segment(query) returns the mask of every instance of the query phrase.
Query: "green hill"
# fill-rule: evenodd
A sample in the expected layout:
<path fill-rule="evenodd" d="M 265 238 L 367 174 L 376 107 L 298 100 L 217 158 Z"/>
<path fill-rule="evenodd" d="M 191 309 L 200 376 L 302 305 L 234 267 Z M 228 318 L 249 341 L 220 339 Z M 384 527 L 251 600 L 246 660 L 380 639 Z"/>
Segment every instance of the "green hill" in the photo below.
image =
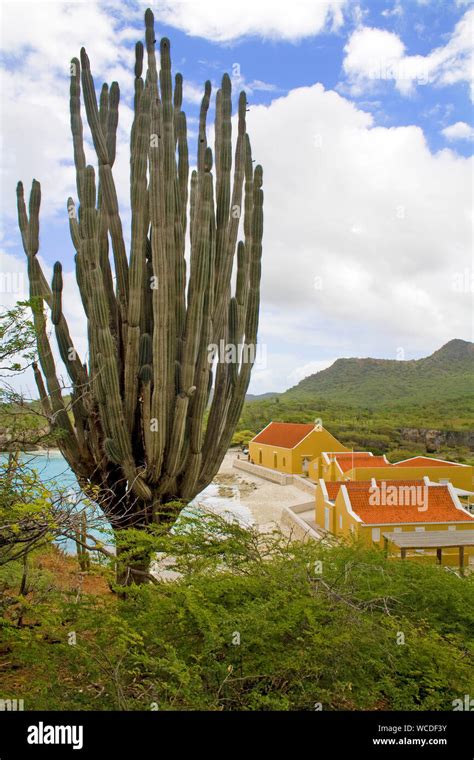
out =
<path fill-rule="evenodd" d="M 408 405 L 445 400 L 450 401 L 474 397 L 474 343 L 456 339 L 449 342 L 430 356 L 417 360 L 406 361 L 364 358 L 339 359 L 330 367 L 306 378 L 280 396 L 281 401 L 298 400 L 337 402 L 353 406 L 377 408 Z"/>
<path fill-rule="evenodd" d="M 387 454 L 393 461 L 418 453 L 435 453 L 449 459 L 474 463 L 474 344 L 461 340 L 452 340 L 430 356 L 417 360 L 399 361 L 365 358 L 338 359 L 331 367 L 305 378 L 297 385 L 283 393 L 246 401 L 237 430 L 258 432 L 271 420 L 293 422 L 311 422 L 318 419 L 347 446 Z"/>

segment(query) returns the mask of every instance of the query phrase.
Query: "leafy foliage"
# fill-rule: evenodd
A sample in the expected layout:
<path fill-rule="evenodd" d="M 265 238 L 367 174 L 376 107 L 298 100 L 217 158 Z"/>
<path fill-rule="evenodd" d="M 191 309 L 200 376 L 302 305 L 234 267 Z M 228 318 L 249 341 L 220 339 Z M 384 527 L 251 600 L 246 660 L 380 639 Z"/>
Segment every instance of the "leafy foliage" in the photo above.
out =
<path fill-rule="evenodd" d="M 280 533 L 262 534 L 212 516 L 195 515 L 182 519 L 174 533 L 133 531 L 131 545 L 147 536 L 148 547 L 160 550 L 157 569 L 174 573 L 174 580 L 162 580 L 147 586 L 131 586 L 125 598 L 57 593 L 42 598 L 25 612 L 34 627 L 17 627 L 12 610 L 4 615 L 5 635 L 17 673 L 29 673 L 27 709 L 312 710 L 319 703 L 328 710 L 378 709 L 437 710 L 452 709 L 452 700 L 472 691 L 474 589 L 472 576 L 462 579 L 439 568 L 386 559 L 381 552 L 353 544 L 333 546 L 292 541 Z M 76 644 L 70 646 L 68 633 L 75 632 Z"/>
<path fill-rule="evenodd" d="M 32 362 L 35 356 L 35 348 L 36 342 L 33 324 L 27 315 L 31 302 L 25 301 L 20 301 L 11 309 L 4 310 L 0 314 L 0 373 L 10 375 L 21 372 Z"/>

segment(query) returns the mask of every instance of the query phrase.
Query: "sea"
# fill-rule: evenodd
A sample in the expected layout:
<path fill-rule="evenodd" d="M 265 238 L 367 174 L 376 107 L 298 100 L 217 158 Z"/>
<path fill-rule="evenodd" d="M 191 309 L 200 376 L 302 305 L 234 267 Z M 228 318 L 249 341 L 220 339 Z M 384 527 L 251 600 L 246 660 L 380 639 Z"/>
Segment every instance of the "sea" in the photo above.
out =
<path fill-rule="evenodd" d="M 53 493 L 71 494 L 71 500 L 80 505 L 80 489 L 75 475 L 59 451 L 55 450 L 40 452 L 25 452 L 21 454 L 21 460 L 25 467 L 36 471 L 41 482 Z M 226 484 L 225 488 L 212 481 L 180 514 L 196 514 L 196 509 L 220 515 L 230 521 L 236 521 L 243 526 L 251 526 L 254 522 L 252 515 L 248 507 L 241 500 L 238 484 Z M 110 542 L 110 525 L 103 528 L 91 528 L 90 532 L 112 549 Z M 67 553 L 74 554 L 76 550 L 74 541 L 66 539 L 59 539 L 61 549 Z M 97 517 L 99 513 L 96 508 L 87 507 L 88 521 L 93 525 L 98 522 Z M 0 462 L 6 461 L 8 454 L 0 452 Z M 103 526 L 105 522 L 101 516 L 99 523 Z"/>

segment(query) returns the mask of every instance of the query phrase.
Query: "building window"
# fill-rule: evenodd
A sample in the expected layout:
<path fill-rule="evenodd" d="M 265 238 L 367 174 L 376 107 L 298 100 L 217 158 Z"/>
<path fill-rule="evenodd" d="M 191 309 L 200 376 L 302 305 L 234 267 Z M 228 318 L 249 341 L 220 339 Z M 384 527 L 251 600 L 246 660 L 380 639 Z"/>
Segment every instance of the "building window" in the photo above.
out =
<path fill-rule="evenodd" d="M 330 515 L 329 508 L 325 507 L 325 524 L 324 526 L 326 531 L 329 531 L 330 525 Z"/>
<path fill-rule="evenodd" d="M 419 532 L 423 532 L 425 531 L 425 527 L 415 527 L 415 531 Z"/>
<path fill-rule="evenodd" d="M 380 540 L 380 528 L 373 528 L 372 531 L 372 541 L 378 543 Z"/>
<path fill-rule="evenodd" d="M 454 531 L 456 530 L 456 526 L 450 525 L 452 526 L 448 526 L 448 530 L 450 531 Z"/>
<path fill-rule="evenodd" d="M 284 468 L 286 465 L 286 459 L 284 456 L 282 462 Z"/>
<path fill-rule="evenodd" d="M 275 452 L 273 455 L 273 467 L 276 468 L 277 468 L 277 455 Z"/>
<path fill-rule="evenodd" d="M 262 464 L 262 450 L 259 450 L 259 464 Z"/>

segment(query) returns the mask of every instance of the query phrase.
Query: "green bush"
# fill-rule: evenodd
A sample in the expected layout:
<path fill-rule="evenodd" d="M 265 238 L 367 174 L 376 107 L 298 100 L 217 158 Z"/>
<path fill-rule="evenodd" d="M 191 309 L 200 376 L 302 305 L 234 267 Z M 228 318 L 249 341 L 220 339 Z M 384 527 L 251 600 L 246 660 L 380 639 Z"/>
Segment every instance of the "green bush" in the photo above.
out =
<path fill-rule="evenodd" d="M 43 620 L 42 627 L 25 630 L 8 628 L 7 634 L 17 666 L 35 663 L 27 709 L 312 710 L 320 702 L 324 709 L 451 710 L 453 700 L 473 690 L 474 585 L 472 577 L 460 578 L 442 568 L 386 559 L 382 552 L 356 545 L 331 545 L 291 542 L 279 533 L 262 535 L 214 517 L 203 520 L 202 516 L 181 521 L 180 530 L 171 535 L 149 532 L 149 542 L 179 575 L 176 581 L 131 588 L 126 599 L 87 597 L 65 599 L 63 594 L 34 613 Z M 78 641 L 73 647 L 67 644 L 67 631 L 74 631 Z"/>

